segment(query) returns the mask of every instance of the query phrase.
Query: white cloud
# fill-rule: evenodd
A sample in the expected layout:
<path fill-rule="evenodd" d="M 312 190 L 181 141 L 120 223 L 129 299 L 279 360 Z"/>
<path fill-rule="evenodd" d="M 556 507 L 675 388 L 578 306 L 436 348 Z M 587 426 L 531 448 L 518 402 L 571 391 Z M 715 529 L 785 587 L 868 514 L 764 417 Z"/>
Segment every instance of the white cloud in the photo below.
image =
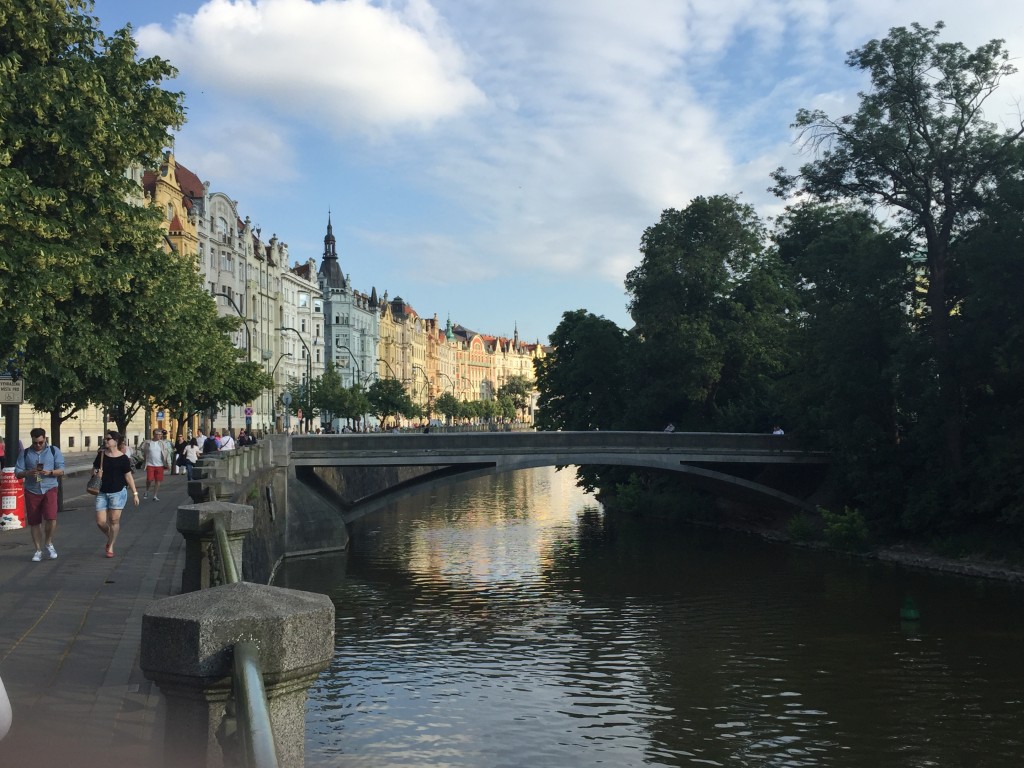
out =
<path fill-rule="evenodd" d="M 172 59 L 185 78 L 230 100 L 253 99 L 287 116 L 318 124 L 333 132 L 376 132 L 406 125 L 427 126 L 484 102 L 482 93 L 464 73 L 462 56 L 427 3 L 417 0 L 403 7 L 377 7 L 364 0 L 209 0 L 193 16 L 179 15 L 172 30 L 149 24 L 136 32 L 142 52 Z"/>
<path fill-rule="evenodd" d="M 315 237 L 286 232 L 308 207 L 321 216 L 338 187 L 358 185 L 352 169 L 385 178 L 372 200 L 353 193 L 345 209 L 347 229 L 374 254 L 373 270 L 389 261 L 409 284 L 391 286 L 419 308 L 414 283 L 480 284 L 513 272 L 542 275 L 567 283 L 601 278 L 618 287 L 637 260 L 640 237 L 667 207 L 683 208 L 695 195 L 740 194 L 766 216 L 781 206 L 767 191 L 771 169 L 802 163 L 789 128 L 798 107 L 821 107 L 834 116 L 853 112 L 864 77 L 845 66 L 845 53 L 896 26 L 947 20 L 946 40 L 962 40 L 970 49 L 1000 35 L 1016 57 L 1024 55 L 1024 14 L 991 0 L 966 5 L 952 0 L 730 0 L 578 0 L 574 2 L 543 0 L 378 0 L 211 0 L 166 30 L 152 25 L 137 32 L 143 50 L 170 58 L 191 90 L 204 92 L 178 145 L 179 158 L 219 186 L 232 183 L 268 186 L 292 179 L 293 199 L 276 198 L 274 214 L 294 218 L 269 223 L 287 239 Z M 999 109 L 1014 118 L 1016 103 L 999 94 Z M 1009 88 L 1022 97 L 1024 76 L 1015 77 Z M 374 210 L 390 207 L 392 215 L 373 217 Z"/>

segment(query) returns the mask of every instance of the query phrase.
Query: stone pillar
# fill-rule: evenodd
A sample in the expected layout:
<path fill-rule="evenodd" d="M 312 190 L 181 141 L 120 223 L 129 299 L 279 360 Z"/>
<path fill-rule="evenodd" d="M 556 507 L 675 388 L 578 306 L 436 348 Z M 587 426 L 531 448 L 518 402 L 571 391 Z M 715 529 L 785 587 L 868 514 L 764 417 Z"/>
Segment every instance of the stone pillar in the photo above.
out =
<path fill-rule="evenodd" d="M 240 575 L 243 571 L 243 549 L 244 539 L 253 526 L 253 506 L 216 501 L 196 504 L 180 506 L 177 512 L 176 528 L 185 539 L 185 565 L 182 575 L 182 592 L 190 592 L 211 587 L 211 564 L 209 558 L 209 547 L 215 536 L 213 524 L 214 517 L 220 517 L 226 530 L 231 552 Z"/>
<path fill-rule="evenodd" d="M 240 582 L 154 601 L 143 615 L 141 665 L 144 675 L 159 686 L 167 702 L 164 750 L 164 768 L 219 768 L 241 764 L 237 730 L 228 715 L 234 645 L 246 639 L 257 644 L 279 764 L 283 768 L 300 768 L 304 765 L 305 705 L 308 688 L 329 663 L 334 652 L 334 608 L 328 596 L 244 582 Z"/>

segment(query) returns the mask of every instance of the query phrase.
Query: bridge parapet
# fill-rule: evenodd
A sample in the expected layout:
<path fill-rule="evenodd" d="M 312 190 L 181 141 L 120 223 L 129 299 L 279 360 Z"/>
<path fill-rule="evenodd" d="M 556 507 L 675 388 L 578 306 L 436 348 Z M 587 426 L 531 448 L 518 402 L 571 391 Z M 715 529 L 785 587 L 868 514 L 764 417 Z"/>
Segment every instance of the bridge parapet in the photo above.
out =
<path fill-rule="evenodd" d="M 349 463 L 357 459 L 420 454 L 438 456 L 479 456 L 595 454 L 674 454 L 682 460 L 719 462 L 768 459 L 790 463 L 821 463 L 829 461 L 827 454 L 804 451 L 792 438 L 759 433 L 689 433 L 584 431 L 548 432 L 520 432 L 424 434 L 354 434 L 307 436 L 293 436 L 290 455 L 293 462 L 300 464 L 331 463 Z"/>

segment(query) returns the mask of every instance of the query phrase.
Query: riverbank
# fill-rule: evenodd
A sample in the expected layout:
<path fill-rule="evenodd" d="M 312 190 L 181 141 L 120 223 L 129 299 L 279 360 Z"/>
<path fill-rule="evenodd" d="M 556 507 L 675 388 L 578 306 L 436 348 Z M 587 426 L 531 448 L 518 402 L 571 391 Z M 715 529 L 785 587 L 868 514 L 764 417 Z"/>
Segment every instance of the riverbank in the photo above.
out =
<path fill-rule="evenodd" d="M 802 542 L 793 540 L 785 531 L 789 516 L 757 513 L 735 507 L 730 509 L 723 509 L 723 518 L 712 527 L 759 536 L 765 540 L 822 551 L 830 551 L 847 556 L 895 564 L 908 567 L 975 578 L 991 579 L 1015 583 L 1024 583 L 1024 566 L 1013 564 L 979 555 L 960 558 L 951 558 L 934 553 L 923 546 L 905 543 L 878 547 L 863 553 L 851 553 L 833 549 L 823 542 Z"/>

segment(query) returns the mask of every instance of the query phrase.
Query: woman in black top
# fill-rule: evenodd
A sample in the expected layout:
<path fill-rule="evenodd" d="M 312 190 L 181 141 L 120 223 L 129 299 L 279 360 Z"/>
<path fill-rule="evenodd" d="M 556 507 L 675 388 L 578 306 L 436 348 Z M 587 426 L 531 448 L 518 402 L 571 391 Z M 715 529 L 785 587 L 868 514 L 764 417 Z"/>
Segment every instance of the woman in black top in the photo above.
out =
<path fill-rule="evenodd" d="M 130 458 L 122 452 L 121 437 L 117 431 L 108 431 L 104 439 L 104 446 L 98 453 L 93 463 L 94 474 L 101 474 L 100 491 L 96 498 L 96 524 L 106 537 L 105 557 L 112 558 L 114 554 L 113 547 L 119 531 L 121 513 L 126 503 L 129 489 L 133 494 L 135 506 L 139 506 L 139 499 L 132 472 L 132 464 Z"/>

